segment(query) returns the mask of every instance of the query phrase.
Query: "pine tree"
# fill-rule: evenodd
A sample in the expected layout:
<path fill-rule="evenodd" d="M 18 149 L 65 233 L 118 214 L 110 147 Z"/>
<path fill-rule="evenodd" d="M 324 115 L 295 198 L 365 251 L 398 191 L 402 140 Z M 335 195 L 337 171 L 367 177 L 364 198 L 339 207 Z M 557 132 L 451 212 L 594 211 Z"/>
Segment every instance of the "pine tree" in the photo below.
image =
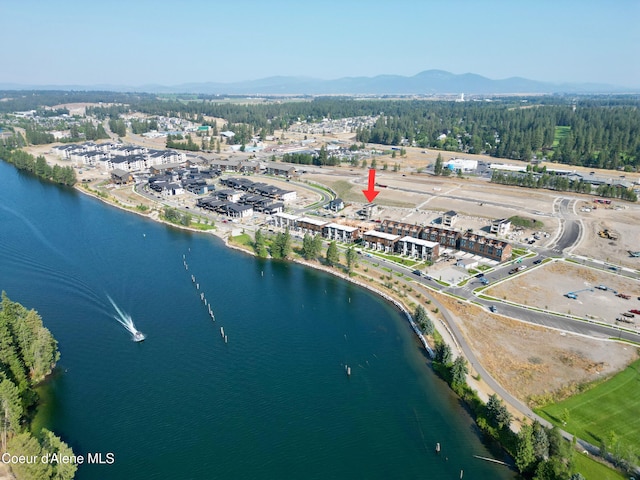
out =
<path fill-rule="evenodd" d="M 329 245 L 329 246 L 326 253 L 326 258 L 327 262 L 330 266 L 334 266 L 338 264 L 339 262 L 339 254 L 336 242 L 332 241 Z"/>
<path fill-rule="evenodd" d="M 439 176 L 443 174 L 443 161 L 441 153 L 438 153 L 434 168 L 434 174 L 438 176 Z"/>
<path fill-rule="evenodd" d="M 533 437 L 532 426 L 525 424 L 521 428 L 517 436 L 517 447 L 515 461 L 517 467 L 520 472 L 523 473 L 530 471 L 535 465 L 535 455 L 533 443 Z"/>
<path fill-rule="evenodd" d="M 357 257 L 357 255 L 353 247 L 351 247 L 346 250 L 345 258 L 346 256 L 347 268 L 348 272 L 351 272 L 356 263 Z"/>

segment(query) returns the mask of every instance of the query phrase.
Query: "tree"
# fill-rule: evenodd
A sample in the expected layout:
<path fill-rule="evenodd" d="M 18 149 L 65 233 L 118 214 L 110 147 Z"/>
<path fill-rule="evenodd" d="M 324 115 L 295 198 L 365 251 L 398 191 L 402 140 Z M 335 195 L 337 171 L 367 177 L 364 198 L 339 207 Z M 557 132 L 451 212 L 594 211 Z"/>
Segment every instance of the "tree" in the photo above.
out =
<path fill-rule="evenodd" d="M 349 247 L 346 251 L 345 255 L 347 264 L 347 268 L 348 272 L 351 272 L 356 263 L 357 257 L 357 255 L 353 247 Z"/>
<path fill-rule="evenodd" d="M 535 420 L 532 426 L 533 434 L 532 438 L 535 458 L 539 461 L 543 461 L 549 458 L 549 441 L 546 429 L 541 423 Z"/>
<path fill-rule="evenodd" d="M 308 260 L 312 260 L 316 258 L 318 254 L 316 247 L 316 242 L 314 242 L 315 237 L 313 237 L 306 232 L 303 239 L 303 245 L 302 249 L 303 257 Z"/>
<path fill-rule="evenodd" d="M 422 305 L 418 305 L 415 311 L 414 316 L 414 320 L 420 327 L 425 334 L 429 335 L 433 334 L 434 328 L 433 322 L 430 319 L 426 311 Z"/>
<path fill-rule="evenodd" d="M 515 460 L 518 470 L 522 473 L 530 471 L 535 465 L 535 454 L 533 444 L 533 430 L 530 425 L 524 424 L 521 428 L 517 436 L 517 444 Z"/>
<path fill-rule="evenodd" d="M 28 430 L 11 438 L 8 443 L 8 451 L 15 455 L 23 455 L 27 457 L 33 456 L 39 460 L 41 458 L 43 451 L 41 446 L 38 442 L 36 438 L 32 437 Z M 11 469 L 18 480 L 48 479 L 51 478 L 52 468 L 48 463 L 42 463 L 40 460 L 33 463 L 16 463 L 11 465 Z"/>
<path fill-rule="evenodd" d="M 259 228 L 255 233 L 254 240 L 254 250 L 256 254 L 260 257 L 265 258 L 268 256 L 268 252 L 266 248 L 266 241 L 264 235 Z"/>
<path fill-rule="evenodd" d="M 451 384 L 454 388 L 462 386 L 466 384 L 466 376 L 468 373 L 467 362 L 462 356 L 458 356 L 454 361 L 451 367 Z"/>
<path fill-rule="evenodd" d="M 290 255 L 291 251 L 291 236 L 288 227 L 285 232 L 277 234 L 272 246 L 271 254 L 273 258 L 280 259 L 286 259 Z"/>
<path fill-rule="evenodd" d="M 23 413 L 23 409 L 19 391 L 16 385 L 5 377 L 0 383 L 0 418 L 2 434 L 2 449 L 6 452 L 6 444 L 9 433 L 16 433 L 20 431 L 21 427 L 20 423 Z"/>
<path fill-rule="evenodd" d="M 72 449 L 64 442 L 52 432 L 46 429 L 43 429 L 41 434 L 42 438 L 42 445 L 43 451 L 50 454 L 57 453 L 59 458 L 65 456 L 69 457 L 73 455 Z M 52 469 L 51 479 L 60 480 L 71 480 L 73 479 L 77 469 L 77 465 L 72 462 L 67 463 L 63 462 L 51 463 Z"/>
<path fill-rule="evenodd" d="M 512 420 L 512 416 L 502 401 L 498 397 L 496 394 L 492 394 L 489 398 L 489 400 L 486 405 L 487 417 L 491 424 L 501 429 L 509 426 Z"/>
<path fill-rule="evenodd" d="M 321 251 L 323 242 L 321 235 L 317 235 L 313 237 L 312 241 L 313 253 L 314 253 L 313 258 L 317 258 Z"/>
<path fill-rule="evenodd" d="M 318 155 L 318 164 L 321 165 L 326 165 L 328 160 L 328 156 L 326 146 L 322 145 Z"/>
<path fill-rule="evenodd" d="M 334 266 L 338 264 L 339 262 L 339 254 L 336 242 L 332 241 L 329 245 L 326 254 L 326 258 L 327 262 L 330 266 Z"/>
<path fill-rule="evenodd" d="M 436 343 L 435 352 L 435 361 L 445 366 L 451 363 L 452 354 L 451 349 L 449 345 L 443 342 Z"/>
<path fill-rule="evenodd" d="M 438 153 L 438 154 L 434 167 L 434 174 L 438 176 L 443 174 L 443 161 L 441 153 Z"/>

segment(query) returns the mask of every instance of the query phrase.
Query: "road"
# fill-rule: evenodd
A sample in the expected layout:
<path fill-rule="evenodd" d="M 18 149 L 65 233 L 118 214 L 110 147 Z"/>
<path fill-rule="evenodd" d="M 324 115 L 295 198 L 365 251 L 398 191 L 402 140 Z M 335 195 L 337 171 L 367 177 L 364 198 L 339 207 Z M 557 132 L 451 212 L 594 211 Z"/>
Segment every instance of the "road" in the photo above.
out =
<path fill-rule="evenodd" d="M 559 237 L 549 248 L 556 252 L 560 253 L 575 245 L 581 236 L 582 229 L 582 225 L 574 211 L 576 199 L 562 198 L 558 204 L 557 203 L 558 215 L 560 216 L 561 230 Z"/>

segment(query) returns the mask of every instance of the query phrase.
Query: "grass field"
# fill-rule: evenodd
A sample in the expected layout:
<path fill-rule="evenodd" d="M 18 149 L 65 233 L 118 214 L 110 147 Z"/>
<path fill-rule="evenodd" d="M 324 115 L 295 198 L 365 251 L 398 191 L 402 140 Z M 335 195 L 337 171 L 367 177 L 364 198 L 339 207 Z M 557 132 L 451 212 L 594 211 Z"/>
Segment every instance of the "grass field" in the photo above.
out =
<path fill-rule="evenodd" d="M 602 439 L 612 431 L 619 437 L 622 444 L 636 449 L 640 448 L 640 359 L 621 372 L 608 380 L 583 393 L 556 404 L 550 405 L 537 410 L 538 414 L 567 431 L 595 445 L 599 445 Z M 566 418 L 566 426 L 562 423 Z"/>
<path fill-rule="evenodd" d="M 575 471 L 580 473 L 584 476 L 586 480 L 626 480 L 628 477 L 597 462 L 586 455 L 582 454 L 576 452 L 574 455 Z"/>
<path fill-rule="evenodd" d="M 554 137 L 553 148 L 556 148 L 559 144 L 560 140 L 566 137 L 571 129 L 571 127 L 569 126 L 556 126 L 555 128 Z"/>

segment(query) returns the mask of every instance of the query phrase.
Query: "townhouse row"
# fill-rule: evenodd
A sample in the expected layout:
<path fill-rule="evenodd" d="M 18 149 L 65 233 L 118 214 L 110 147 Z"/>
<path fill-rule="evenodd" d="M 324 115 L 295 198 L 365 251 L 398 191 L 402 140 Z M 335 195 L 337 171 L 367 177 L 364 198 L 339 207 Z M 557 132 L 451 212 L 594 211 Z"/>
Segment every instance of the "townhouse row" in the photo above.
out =
<path fill-rule="evenodd" d="M 511 259 L 512 248 L 510 244 L 501 240 L 491 238 L 468 231 L 463 232 L 445 228 L 429 226 L 422 226 L 388 220 L 383 221 L 377 230 L 369 229 L 367 225 L 344 225 L 315 218 L 301 217 L 284 213 L 273 214 L 272 222 L 275 226 L 304 234 L 319 235 L 329 240 L 337 240 L 348 244 L 360 240 L 363 246 L 387 253 L 396 253 L 433 262 L 438 258 L 443 249 L 458 250 L 500 262 Z"/>

